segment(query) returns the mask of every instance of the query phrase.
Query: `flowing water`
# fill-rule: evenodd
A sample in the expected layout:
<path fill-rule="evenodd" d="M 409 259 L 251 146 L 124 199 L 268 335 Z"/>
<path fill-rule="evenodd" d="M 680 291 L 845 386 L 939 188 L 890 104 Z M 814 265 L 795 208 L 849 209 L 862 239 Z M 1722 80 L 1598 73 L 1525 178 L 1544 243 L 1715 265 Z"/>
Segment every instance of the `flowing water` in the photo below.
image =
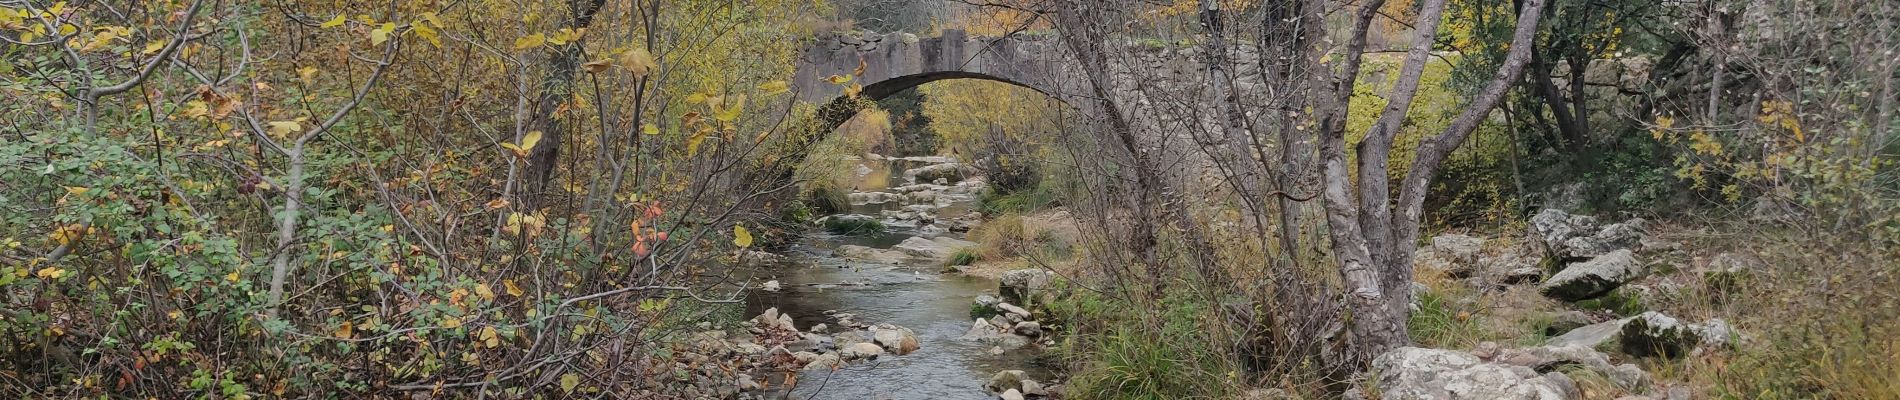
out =
<path fill-rule="evenodd" d="M 787 253 L 788 263 L 760 273 L 779 281 L 784 289 L 778 292 L 756 292 L 748 298 L 748 315 L 754 315 L 771 306 L 790 314 L 801 329 L 822 323 L 833 326 L 833 333 L 841 329 L 824 311 L 831 310 L 856 314 L 854 320 L 868 324 L 888 323 L 913 330 L 921 347 L 906 355 L 885 354 L 873 360 L 850 362 L 840 369 L 803 372 L 789 399 L 990 399 L 996 397 L 982 388 L 992 374 L 1002 370 L 1025 370 L 1032 379 L 1048 382 L 1051 370 L 1039 365 L 1036 345 L 992 355 L 991 345 L 957 339 L 972 326 L 971 309 L 975 296 L 995 293 L 996 281 L 938 272 L 943 268 L 935 262 L 921 261 L 900 265 L 882 264 L 844 258 L 835 254 L 836 247 L 850 244 L 884 249 L 920 233 L 915 229 L 896 229 L 876 237 L 838 236 L 815 231 Z M 967 213 L 970 203 L 939 209 L 939 213 Z M 882 189 L 877 187 L 859 187 L 867 192 Z M 875 176 L 893 176 L 888 171 Z"/>

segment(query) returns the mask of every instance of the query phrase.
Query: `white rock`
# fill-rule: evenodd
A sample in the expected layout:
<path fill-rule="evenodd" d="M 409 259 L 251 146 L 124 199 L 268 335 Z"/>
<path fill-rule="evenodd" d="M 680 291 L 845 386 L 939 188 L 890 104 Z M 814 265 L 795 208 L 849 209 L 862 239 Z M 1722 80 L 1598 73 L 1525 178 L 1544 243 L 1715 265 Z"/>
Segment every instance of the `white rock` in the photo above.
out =
<path fill-rule="evenodd" d="M 1476 399 L 1525 400 L 1566 400 L 1563 388 L 1557 383 L 1543 377 L 1530 368 L 1485 362 L 1469 354 L 1449 350 L 1402 347 L 1375 358 L 1372 370 L 1380 373 L 1374 379 L 1383 399 L 1391 400 L 1406 399 L 1431 400 Z"/>
<path fill-rule="evenodd" d="M 1565 301 L 1578 301 L 1599 297 L 1624 284 L 1640 277 L 1647 272 L 1645 266 L 1638 262 L 1631 251 L 1624 249 L 1601 255 L 1584 262 L 1571 265 L 1549 278 L 1540 288 L 1540 292 L 1547 297 Z"/>
<path fill-rule="evenodd" d="M 1022 318 L 1027 318 L 1031 316 L 1031 313 L 1027 310 L 1017 306 L 1007 303 L 999 303 L 996 307 L 1006 313 L 1015 315 Z"/>
<path fill-rule="evenodd" d="M 821 354 L 814 357 L 805 365 L 803 369 L 808 371 L 834 368 L 839 364 L 840 360 L 837 354 Z"/>
<path fill-rule="evenodd" d="M 1002 393 L 999 398 L 1003 400 L 1024 400 L 1024 395 L 1016 389 L 1009 389 Z"/>
<path fill-rule="evenodd" d="M 883 349 L 875 344 L 869 343 L 855 343 L 847 346 L 839 352 L 843 359 L 852 360 L 856 359 L 875 358 L 883 353 Z"/>

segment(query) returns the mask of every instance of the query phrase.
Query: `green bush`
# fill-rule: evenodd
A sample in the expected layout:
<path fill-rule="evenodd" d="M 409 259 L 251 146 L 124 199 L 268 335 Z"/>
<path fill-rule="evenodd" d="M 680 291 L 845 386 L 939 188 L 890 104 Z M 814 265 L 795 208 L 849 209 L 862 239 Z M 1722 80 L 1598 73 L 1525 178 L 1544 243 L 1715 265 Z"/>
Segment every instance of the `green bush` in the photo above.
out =
<path fill-rule="evenodd" d="M 958 250 L 952 254 L 946 263 L 947 266 L 965 266 L 970 265 L 979 260 L 979 256 L 974 248 L 964 248 Z"/>

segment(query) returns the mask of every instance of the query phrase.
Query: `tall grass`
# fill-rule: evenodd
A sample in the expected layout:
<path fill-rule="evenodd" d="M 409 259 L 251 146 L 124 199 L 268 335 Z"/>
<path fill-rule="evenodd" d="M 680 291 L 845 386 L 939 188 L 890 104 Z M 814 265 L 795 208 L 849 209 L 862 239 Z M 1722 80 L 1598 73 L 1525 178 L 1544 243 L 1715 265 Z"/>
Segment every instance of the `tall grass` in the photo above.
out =
<path fill-rule="evenodd" d="M 1833 237 L 1828 234 L 1771 232 L 1746 236 L 1739 241 L 1753 246 L 1770 267 L 1760 277 L 1743 280 L 1719 306 L 1722 312 L 1738 320 L 1744 337 L 1733 354 L 1701 360 L 1689 366 L 1694 378 L 1708 382 L 1717 398 L 1752 399 L 1900 399 L 1900 332 L 1900 280 L 1900 258 L 1895 258 L 1893 249 L 1880 249 L 1863 238 Z"/>
<path fill-rule="evenodd" d="M 1239 367 L 1213 329 L 1205 324 L 1218 319 L 1210 315 L 1211 307 L 1195 295 L 1171 294 L 1155 305 L 1140 306 L 1085 290 L 1068 290 L 1045 305 L 1051 316 L 1066 323 L 1070 331 L 1062 340 L 1057 353 L 1071 363 L 1073 376 L 1069 379 L 1067 394 L 1076 399 L 1183 399 L 1196 398 L 1225 399 L 1241 388 Z"/>

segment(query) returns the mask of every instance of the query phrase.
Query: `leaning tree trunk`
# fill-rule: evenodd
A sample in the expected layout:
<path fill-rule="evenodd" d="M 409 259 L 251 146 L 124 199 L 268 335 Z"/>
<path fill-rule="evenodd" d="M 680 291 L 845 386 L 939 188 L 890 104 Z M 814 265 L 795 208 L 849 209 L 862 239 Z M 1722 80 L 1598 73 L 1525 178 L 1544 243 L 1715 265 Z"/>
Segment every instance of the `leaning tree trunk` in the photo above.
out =
<path fill-rule="evenodd" d="M 544 80 L 541 92 L 537 99 L 537 109 L 529 123 L 542 133 L 541 143 L 530 150 L 527 167 L 523 178 L 523 187 L 517 199 L 524 209 L 537 209 L 542 196 L 552 184 L 567 128 L 560 120 L 558 115 L 567 101 L 571 98 L 577 69 L 581 63 L 582 45 L 578 40 L 560 44 L 548 60 L 549 74 Z M 604 6 L 606 0 L 570 0 L 569 5 L 572 15 L 568 28 L 578 31 L 588 27 L 598 11 Z"/>

